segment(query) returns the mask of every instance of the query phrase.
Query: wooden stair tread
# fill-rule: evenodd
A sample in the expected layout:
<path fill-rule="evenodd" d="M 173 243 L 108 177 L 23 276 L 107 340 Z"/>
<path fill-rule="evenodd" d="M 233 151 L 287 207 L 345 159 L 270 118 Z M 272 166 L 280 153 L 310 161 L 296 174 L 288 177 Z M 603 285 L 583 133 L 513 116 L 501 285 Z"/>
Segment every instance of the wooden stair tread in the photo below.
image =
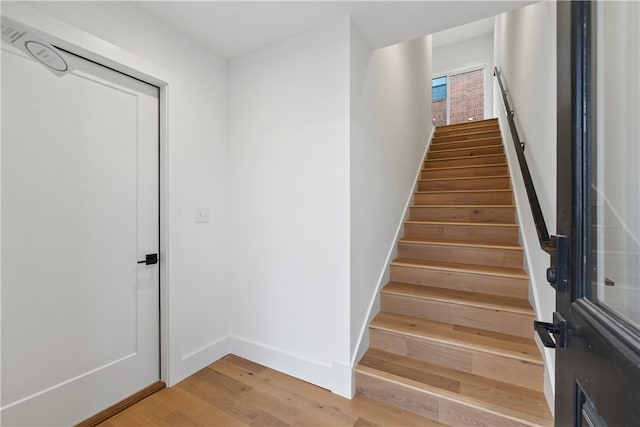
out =
<path fill-rule="evenodd" d="M 471 136 L 483 136 L 489 134 L 493 134 L 501 132 L 499 129 L 469 129 L 469 130 L 457 132 L 453 134 L 446 135 L 434 133 L 434 143 L 437 139 L 448 138 L 463 138 Z"/>
<path fill-rule="evenodd" d="M 443 240 L 433 239 L 425 240 L 401 238 L 397 242 L 408 244 L 425 244 L 447 246 L 468 247 L 496 249 L 513 250 L 522 250 L 522 245 L 515 243 L 504 243 L 486 242 L 472 241 L 450 240 Z"/>
<path fill-rule="evenodd" d="M 493 131 L 500 131 L 498 123 L 484 123 L 474 126 L 467 126 L 458 128 L 446 129 L 440 127 L 436 128 L 434 135 L 438 136 L 447 135 L 455 135 L 459 133 L 467 132 L 472 131 L 480 131 L 484 130 Z"/>
<path fill-rule="evenodd" d="M 472 189 L 464 190 L 466 189 L 458 190 L 425 190 L 415 191 L 414 194 L 446 194 L 450 193 L 455 194 L 460 194 L 471 193 L 475 194 L 492 193 L 499 192 L 503 193 L 512 192 L 512 189 L 503 189 L 497 188 L 499 189 Z"/>
<path fill-rule="evenodd" d="M 448 152 L 456 152 L 465 150 L 470 149 L 467 147 L 460 147 L 456 148 L 451 148 L 440 150 L 433 150 L 440 154 Z M 490 144 L 483 146 L 479 146 L 473 147 L 473 149 L 478 150 L 490 148 L 494 148 L 498 147 L 503 148 L 502 144 L 496 143 L 498 144 Z M 473 156 L 460 156 L 464 158 L 469 157 L 475 157 Z M 427 162 L 429 159 L 427 155 L 427 157 Z M 505 153 L 503 151 L 501 154 Z M 443 144 L 445 143 L 441 143 L 439 144 Z M 436 159 L 431 159 L 434 160 Z"/>
<path fill-rule="evenodd" d="M 489 119 L 476 120 L 469 122 L 449 124 L 450 125 L 440 125 L 435 128 L 438 130 L 442 130 L 449 131 L 454 130 L 460 128 L 466 129 L 467 128 L 487 126 L 498 126 L 498 121 L 494 118 Z"/>
<path fill-rule="evenodd" d="M 470 327 L 387 312 L 381 312 L 370 322 L 370 328 L 396 333 L 459 347 L 464 347 L 488 353 L 507 357 L 535 364 L 542 365 L 543 362 L 534 340 Z"/>
<path fill-rule="evenodd" d="M 399 282 L 389 282 L 381 291 L 382 294 L 391 294 L 455 304 L 489 309 L 534 316 L 534 313 L 528 300 L 495 295 L 478 293 L 465 291 Z"/>
<path fill-rule="evenodd" d="M 512 204 L 496 205 L 489 205 L 467 204 L 463 205 L 453 204 L 437 204 L 439 205 L 431 204 L 415 204 L 411 207 L 418 208 L 486 208 L 515 208 L 516 206 Z"/>
<path fill-rule="evenodd" d="M 429 182 L 427 181 L 439 181 L 462 180 L 475 180 L 484 179 L 507 178 L 510 176 L 506 175 L 496 175 L 494 176 L 472 176 L 456 177 L 434 178 L 421 178 L 417 181 Z"/>
<path fill-rule="evenodd" d="M 474 138 L 464 139 L 449 141 L 439 141 L 435 136 L 432 142 L 431 147 L 442 145 L 450 144 L 457 145 L 463 145 L 466 143 L 475 143 L 479 141 L 495 141 L 501 138 L 498 136 L 488 136 L 486 137 L 480 137 Z M 499 145 L 497 144 L 487 144 L 490 145 Z M 448 136 L 443 138 L 449 138 Z M 476 135 L 481 135 L 480 133 Z"/>
<path fill-rule="evenodd" d="M 437 129 L 453 129 L 462 127 L 484 125 L 495 124 L 499 123 L 497 118 L 487 118 L 489 119 L 477 120 L 471 122 L 457 123 L 437 126 L 436 130 Z"/>
<path fill-rule="evenodd" d="M 397 258 L 391 262 L 392 265 L 434 269 L 468 273 L 481 274 L 486 275 L 526 279 L 529 277 L 522 268 L 513 268 L 467 264 L 451 263 L 438 261 L 411 259 L 401 258 Z"/>
<path fill-rule="evenodd" d="M 458 371 L 375 349 L 369 349 L 356 368 L 356 372 L 379 378 L 435 396 L 440 396 L 479 410 L 512 418 L 515 423 L 519 422 L 534 426 L 551 426 L 553 421 L 542 392 L 538 392 L 471 374 Z"/>
<path fill-rule="evenodd" d="M 411 220 L 407 220 L 403 223 L 407 224 L 428 225 L 434 225 L 441 226 L 439 225 L 454 226 L 475 226 L 494 227 L 498 227 L 519 228 L 518 224 L 514 223 L 500 223 L 478 222 L 461 222 L 439 221 L 431 221 Z"/>
<path fill-rule="evenodd" d="M 484 222 L 469 222 L 462 220 L 456 223 L 449 218 L 429 218 L 415 219 L 405 220 L 403 225 L 404 229 L 404 238 L 418 240 L 427 240 L 431 239 L 444 240 L 461 240 L 479 242 L 493 242 L 497 244 L 519 244 L 519 228 L 517 223 L 499 222 L 494 223 Z"/>
<path fill-rule="evenodd" d="M 498 118 L 494 117 L 489 117 L 491 118 L 487 118 L 479 120 L 470 121 L 459 123 L 448 124 L 437 126 L 438 129 L 443 128 L 450 128 L 464 126 L 468 126 L 485 123 L 498 123 Z"/>
<path fill-rule="evenodd" d="M 471 158 L 476 159 L 480 158 L 484 158 L 500 156 L 504 156 L 504 153 L 497 153 L 495 154 L 482 154 L 471 156 L 467 156 L 449 157 L 442 159 L 426 159 L 425 162 L 440 162 L 444 161 L 463 160 L 468 160 Z M 441 151 L 445 151 L 447 150 L 443 150 Z"/>
<path fill-rule="evenodd" d="M 501 135 L 495 135 L 500 133 L 499 129 L 487 130 L 486 129 L 481 131 L 461 132 L 457 132 L 452 135 L 442 135 L 444 134 L 436 135 L 435 132 L 432 143 L 442 143 L 463 141 L 483 139 L 501 139 Z M 450 138 L 460 138 L 459 140 L 449 141 L 438 141 L 443 139 L 447 139 Z M 465 139 L 465 138 L 473 137 L 469 139 Z"/>
<path fill-rule="evenodd" d="M 436 167 L 422 168 L 422 172 L 430 172 L 444 170 L 457 170 L 478 169 L 496 167 L 508 166 L 508 163 L 497 163 L 493 164 L 472 165 L 458 166 L 450 166 Z"/>

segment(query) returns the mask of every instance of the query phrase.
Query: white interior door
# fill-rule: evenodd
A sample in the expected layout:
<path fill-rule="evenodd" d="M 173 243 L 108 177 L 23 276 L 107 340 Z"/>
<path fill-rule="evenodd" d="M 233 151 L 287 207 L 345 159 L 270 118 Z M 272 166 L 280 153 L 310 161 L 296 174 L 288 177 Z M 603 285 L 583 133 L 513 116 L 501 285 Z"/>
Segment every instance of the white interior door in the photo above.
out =
<path fill-rule="evenodd" d="M 159 265 L 137 264 L 148 254 L 159 253 L 158 88 L 74 56 L 75 72 L 58 78 L 39 64 L 11 48 L 2 48 L 1 200 L 2 204 L 1 373 L 1 416 L 3 425 L 70 425 L 83 420 L 159 380 Z"/>

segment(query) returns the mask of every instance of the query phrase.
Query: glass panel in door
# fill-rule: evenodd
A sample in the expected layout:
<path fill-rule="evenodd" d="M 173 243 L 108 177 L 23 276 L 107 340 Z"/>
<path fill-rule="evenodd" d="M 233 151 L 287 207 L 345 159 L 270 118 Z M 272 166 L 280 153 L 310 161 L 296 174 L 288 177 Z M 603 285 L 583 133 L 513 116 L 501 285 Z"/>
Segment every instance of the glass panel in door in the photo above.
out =
<path fill-rule="evenodd" d="M 606 308 L 626 322 L 640 328 L 640 119 L 637 114 L 640 109 L 640 26 L 640 2 L 597 2 L 597 58 L 594 58 L 596 73 L 593 79 L 596 85 L 597 103 L 595 137 L 592 152 L 591 229 L 591 276 L 592 284 L 591 289 L 586 289 L 586 296 L 595 303 Z"/>

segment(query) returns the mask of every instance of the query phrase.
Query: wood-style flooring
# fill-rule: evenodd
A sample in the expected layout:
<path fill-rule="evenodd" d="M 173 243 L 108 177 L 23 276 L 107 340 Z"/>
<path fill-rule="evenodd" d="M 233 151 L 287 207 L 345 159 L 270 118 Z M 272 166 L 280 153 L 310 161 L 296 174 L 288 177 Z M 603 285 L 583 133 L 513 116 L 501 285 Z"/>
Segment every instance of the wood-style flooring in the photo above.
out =
<path fill-rule="evenodd" d="M 371 427 L 380 426 L 413 426 L 428 427 L 442 425 L 429 419 L 362 397 L 356 397 L 351 401 L 321 388 L 233 355 L 228 355 L 171 388 L 166 388 L 145 399 L 103 423 L 102 427 L 165 426 L 337 426 Z"/>

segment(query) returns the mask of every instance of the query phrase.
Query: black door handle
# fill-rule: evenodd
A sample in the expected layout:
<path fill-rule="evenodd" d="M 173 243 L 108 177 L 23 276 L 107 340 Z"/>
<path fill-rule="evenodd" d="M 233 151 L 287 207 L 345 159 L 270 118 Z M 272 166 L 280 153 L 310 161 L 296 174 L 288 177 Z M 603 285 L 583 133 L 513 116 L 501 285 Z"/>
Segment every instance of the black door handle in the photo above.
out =
<path fill-rule="evenodd" d="M 554 312 L 553 317 L 554 323 L 549 323 L 537 321 L 534 321 L 534 328 L 541 340 L 544 346 L 550 348 L 555 348 L 559 347 L 562 348 L 566 347 L 567 333 L 567 324 L 564 318 L 559 313 Z M 552 334 L 557 336 L 557 338 L 552 337 Z"/>
<path fill-rule="evenodd" d="M 143 263 L 147 265 L 157 264 L 158 262 L 158 254 L 154 253 L 155 254 L 149 254 L 145 255 L 145 260 L 138 261 L 137 263 L 139 264 L 143 264 Z"/>

